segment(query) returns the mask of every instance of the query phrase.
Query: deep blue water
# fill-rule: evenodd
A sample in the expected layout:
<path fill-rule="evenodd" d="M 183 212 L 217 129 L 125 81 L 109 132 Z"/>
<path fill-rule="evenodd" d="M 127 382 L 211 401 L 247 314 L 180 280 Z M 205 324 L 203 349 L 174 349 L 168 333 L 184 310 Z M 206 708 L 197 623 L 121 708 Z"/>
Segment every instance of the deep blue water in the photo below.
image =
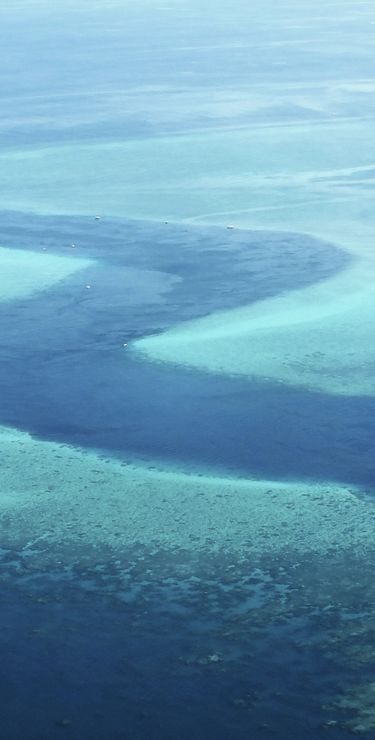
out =
<path fill-rule="evenodd" d="M 297 564 L 292 581 L 297 597 L 287 598 L 288 608 L 283 610 L 283 589 L 287 595 L 291 560 L 264 558 L 257 563 L 253 560 L 160 553 L 151 557 L 146 552 L 134 550 L 124 554 L 130 578 L 126 588 L 115 580 L 119 565 L 118 556 L 105 560 L 106 566 L 85 568 L 85 552 L 78 552 L 76 569 L 27 575 L 21 558 L 13 557 L 15 587 L 3 586 L 0 683 L 2 702 L 2 737 L 14 740 L 19 737 L 37 740 L 62 737 L 125 740 L 156 738 L 236 738 L 306 737 L 312 740 L 325 735 L 327 718 L 341 718 L 333 708 L 328 716 L 323 706 L 339 687 L 367 676 L 369 671 L 346 668 L 317 647 L 335 631 L 346 626 L 345 617 L 338 608 L 328 614 L 309 600 L 332 595 L 332 570 L 338 577 L 357 576 L 371 578 L 372 563 L 368 563 L 366 574 L 358 563 L 328 563 L 318 558 Z M 346 601 L 352 605 L 352 630 L 366 605 L 359 603 L 356 588 Z M 255 565 L 272 574 L 271 583 L 263 583 L 261 575 L 253 575 Z M 339 727 L 329 729 L 334 740 L 352 735 Z M 249 607 L 247 601 L 253 593 L 257 594 Z M 306 594 L 300 589 L 306 583 Z"/>

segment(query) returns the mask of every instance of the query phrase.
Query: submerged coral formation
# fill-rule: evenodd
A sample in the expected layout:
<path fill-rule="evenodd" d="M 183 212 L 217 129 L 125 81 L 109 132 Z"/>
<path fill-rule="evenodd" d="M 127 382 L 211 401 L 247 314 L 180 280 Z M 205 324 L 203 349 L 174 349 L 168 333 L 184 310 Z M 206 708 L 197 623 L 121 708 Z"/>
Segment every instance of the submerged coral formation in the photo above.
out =
<path fill-rule="evenodd" d="M 370 682 L 357 685 L 346 691 L 344 695 L 338 698 L 332 705 L 334 709 L 338 709 L 343 713 L 349 715 L 349 718 L 341 721 L 341 728 L 348 729 L 356 734 L 375 732 L 375 681 Z"/>
<path fill-rule="evenodd" d="M 51 544 L 77 540 L 119 548 L 134 543 L 152 546 L 220 551 L 273 552 L 287 551 L 328 553 L 350 550 L 362 553 L 371 548 L 375 535 L 375 515 L 372 502 L 360 497 L 361 489 L 334 484 L 236 479 L 162 469 L 157 462 L 141 463 L 123 461 L 51 442 L 39 441 L 19 431 L 2 428 L 0 434 L 2 465 L 0 476 L 0 508 L 12 522 L 11 542 L 42 537 Z"/>

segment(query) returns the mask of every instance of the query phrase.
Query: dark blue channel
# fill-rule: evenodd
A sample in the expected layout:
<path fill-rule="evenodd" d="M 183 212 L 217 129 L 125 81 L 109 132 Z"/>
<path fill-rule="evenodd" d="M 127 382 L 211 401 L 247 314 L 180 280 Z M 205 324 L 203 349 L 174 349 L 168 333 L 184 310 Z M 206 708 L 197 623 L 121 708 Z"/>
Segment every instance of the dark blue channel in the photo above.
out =
<path fill-rule="evenodd" d="M 160 330 L 179 321 L 225 307 L 234 306 L 326 276 L 346 264 L 348 257 L 331 247 L 309 239 L 302 245 L 298 237 L 239 232 L 234 234 L 218 229 L 194 229 L 175 226 L 113 222 L 98 225 L 91 220 L 20 218 L 22 229 L 5 221 L 3 242 L 59 252 L 99 257 L 99 263 L 34 297 L 0 306 L 1 341 L 0 388 L 0 422 L 26 430 L 41 437 L 99 449 L 118 455 L 167 460 L 189 468 L 210 467 L 235 475 L 255 475 L 272 478 L 330 479 L 373 486 L 375 463 L 375 399 L 332 396 L 283 386 L 218 376 L 136 359 L 123 345 L 135 337 Z"/>

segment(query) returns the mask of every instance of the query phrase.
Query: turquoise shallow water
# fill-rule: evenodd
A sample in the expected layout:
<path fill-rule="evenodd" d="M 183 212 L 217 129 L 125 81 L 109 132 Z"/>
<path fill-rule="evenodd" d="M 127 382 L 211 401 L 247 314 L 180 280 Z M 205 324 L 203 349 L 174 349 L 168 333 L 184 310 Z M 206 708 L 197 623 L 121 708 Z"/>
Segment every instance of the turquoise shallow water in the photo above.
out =
<path fill-rule="evenodd" d="M 96 213 L 142 218 L 164 219 L 206 218 L 212 214 L 212 222 L 221 221 L 221 215 L 245 212 L 250 221 L 253 213 L 291 206 L 298 212 L 311 203 L 315 210 L 321 202 L 348 217 L 360 197 L 363 209 L 371 199 L 371 176 L 373 172 L 375 157 L 371 120 L 334 120 L 310 123 L 302 122 L 246 128 L 216 129 L 203 133 L 194 132 L 109 142 L 103 141 L 65 143 L 61 145 L 4 152 L 1 158 L 1 190 L 3 207 L 53 212 Z M 268 215 L 263 215 L 265 227 Z"/>
<path fill-rule="evenodd" d="M 2 733 L 7 740 L 53 738 L 66 734 L 75 740 L 205 738 L 346 738 L 353 732 L 373 736 L 374 653 L 373 608 L 374 511 L 373 258 L 374 115 L 373 6 L 367 2 L 295 3 L 289 0 L 231 4 L 157 0 L 55 3 L 20 1 L 2 11 L 0 149 L 0 459 L 1 665 Z"/>

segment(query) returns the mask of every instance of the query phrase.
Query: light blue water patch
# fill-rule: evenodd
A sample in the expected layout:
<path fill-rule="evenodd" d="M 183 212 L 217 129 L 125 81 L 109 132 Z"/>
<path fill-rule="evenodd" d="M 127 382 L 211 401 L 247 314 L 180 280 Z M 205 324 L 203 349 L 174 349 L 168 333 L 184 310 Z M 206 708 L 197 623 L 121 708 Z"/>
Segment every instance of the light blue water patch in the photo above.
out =
<path fill-rule="evenodd" d="M 166 218 L 183 219 L 209 213 L 218 213 L 245 209 L 303 203 L 307 200 L 316 204 L 333 200 L 347 200 L 353 197 L 353 187 L 350 180 L 344 192 L 342 177 L 374 166 L 375 158 L 375 145 L 372 122 L 356 121 L 325 124 L 284 126 L 243 129 L 199 135 L 189 135 L 108 143 L 79 144 L 3 153 L 0 160 L 0 192 L 3 208 L 46 212 L 104 214 L 161 219 Z M 354 197 L 369 198 L 368 190 L 356 185 Z"/>
<path fill-rule="evenodd" d="M 81 258 L 74 258 L 22 250 L 17 250 L 0 247 L 0 301 L 7 301 L 26 297 L 49 288 L 78 270 L 83 270 L 93 264 L 92 260 Z"/>

